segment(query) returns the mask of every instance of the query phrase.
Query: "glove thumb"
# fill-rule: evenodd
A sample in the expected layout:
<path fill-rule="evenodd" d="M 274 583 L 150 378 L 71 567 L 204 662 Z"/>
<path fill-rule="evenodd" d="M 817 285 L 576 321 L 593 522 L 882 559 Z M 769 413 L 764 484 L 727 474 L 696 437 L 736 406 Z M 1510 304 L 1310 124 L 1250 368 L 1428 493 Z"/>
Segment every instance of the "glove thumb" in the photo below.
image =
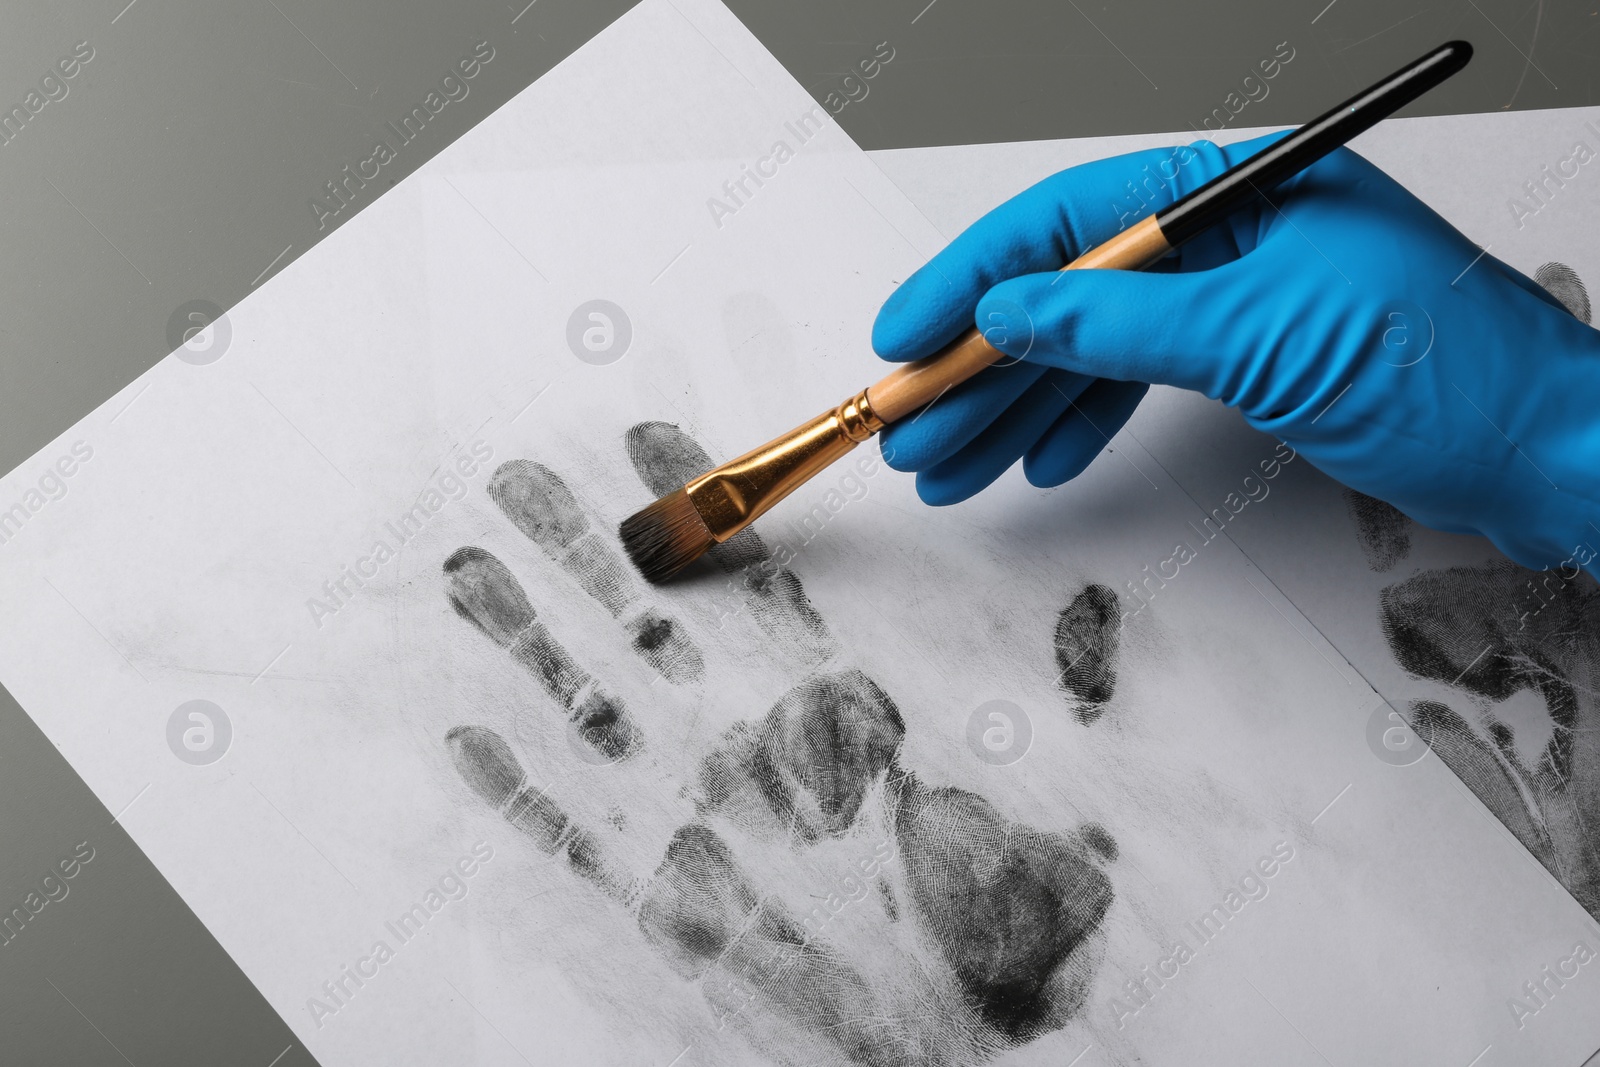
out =
<path fill-rule="evenodd" d="M 1292 315 L 1286 301 L 1263 299 L 1241 259 L 1210 270 L 1170 273 L 1089 269 L 1020 276 L 991 287 L 976 307 L 976 323 L 990 344 L 1012 357 L 1101 378 L 1164 384 L 1194 390 L 1233 405 L 1247 393 L 1277 318 Z"/>

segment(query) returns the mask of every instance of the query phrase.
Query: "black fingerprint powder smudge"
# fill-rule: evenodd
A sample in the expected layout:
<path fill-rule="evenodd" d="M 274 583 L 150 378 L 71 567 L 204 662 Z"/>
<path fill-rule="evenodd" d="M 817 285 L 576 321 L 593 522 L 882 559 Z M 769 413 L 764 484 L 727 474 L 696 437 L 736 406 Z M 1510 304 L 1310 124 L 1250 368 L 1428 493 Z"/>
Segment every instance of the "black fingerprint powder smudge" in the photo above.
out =
<path fill-rule="evenodd" d="M 1396 508 L 1383 501 L 1352 490 L 1345 490 L 1344 496 L 1347 507 L 1357 527 L 1357 538 L 1370 569 L 1376 572 L 1386 572 L 1409 555 L 1411 548 L 1411 520 Z"/>

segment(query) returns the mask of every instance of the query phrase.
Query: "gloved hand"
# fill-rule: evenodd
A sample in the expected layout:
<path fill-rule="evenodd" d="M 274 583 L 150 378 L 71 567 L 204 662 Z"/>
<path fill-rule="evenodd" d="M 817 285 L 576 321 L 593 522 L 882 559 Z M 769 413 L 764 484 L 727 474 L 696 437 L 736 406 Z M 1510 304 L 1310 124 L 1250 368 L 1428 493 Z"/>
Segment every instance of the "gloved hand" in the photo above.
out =
<path fill-rule="evenodd" d="M 1053 487 L 1079 474 L 1126 422 L 1152 382 L 1192 389 L 1240 409 L 1250 424 L 1290 445 L 1329 475 L 1439 530 L 1482 534 L 1525 566 L 1589 565 L 1600 542 L 1600 333 L 1576 319 L 1537 284 L 1480 249 L 1382 171 L 1342 148 L 1144 272 L 1056 269 L 1256 151 L 1276 135 L 1221 148 L 1209 142 L 1112 157 L 1060 172 L 989 212 L 898 288 L 877 315 L 872 344 L 883 359 L 905 361 L 933 353 L 975 321 L 994 345 L 1019 361 L 988 369 L 882 435 L 886 461 L 897 470 L 916 471 L 918 492 L 930 504 L 957 503 L 986 487 L 1020 457 L 1032 484 Z"/>

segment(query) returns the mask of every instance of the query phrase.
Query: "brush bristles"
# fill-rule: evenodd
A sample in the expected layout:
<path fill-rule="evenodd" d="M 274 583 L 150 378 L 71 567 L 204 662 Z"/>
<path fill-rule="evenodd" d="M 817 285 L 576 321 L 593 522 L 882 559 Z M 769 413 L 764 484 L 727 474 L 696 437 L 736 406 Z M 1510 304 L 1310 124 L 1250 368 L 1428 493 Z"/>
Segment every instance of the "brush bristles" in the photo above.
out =
<path fill-rule="evenodd" d="M 685 489 L 680 488 L 624 520 L 619 529 L 622 544 L 629 558 L 647 581 L 657 584 L 667 581 L 713 546 L 715 540 Z"/>

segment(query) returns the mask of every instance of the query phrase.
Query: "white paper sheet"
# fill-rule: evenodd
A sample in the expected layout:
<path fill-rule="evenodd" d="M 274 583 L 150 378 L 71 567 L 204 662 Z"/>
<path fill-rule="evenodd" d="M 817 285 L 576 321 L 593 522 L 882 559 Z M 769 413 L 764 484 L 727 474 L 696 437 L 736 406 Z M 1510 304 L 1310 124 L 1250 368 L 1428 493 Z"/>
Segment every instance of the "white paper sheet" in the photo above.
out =
<path fill-rule="evenodd" d="M 793 551 L 793 566 L 766 584 L 706 577 L 655 593 L 605 567 L 616 522 L 653 497 L 631 468 L 666 479 L 697 440 L 719 461 L 832 404 L 879 372 L 864 337 L 881 300 L 942 238 L 723 7 L 707 0 L 648 0 L 229 313 L 227 350 L 209 364 L 170 357 L 2 481 L 0 497 L 26 512 L 0 545 L 0 591 L 13 606 L 0 633 L 0 677 L 323 1064 L 942 1064 L 1577 1062 L 1600 1042 L 1593 1012 L 1549 1012 L 1520 1034 L 1508 1029 L 1504 991 L 1595 934 L 1588 916 L 1429 759 L 1398 774 L 1369 751 L 1363 730 L 1382 699 L 1234 546 L 1217 541 L 1204 571 L 1118 635 L 1102 590 L 1140 572 L 1200 510 L 1148 455 L 1124 447 L 1054 494 L 1008 483 L 979 507 L 931 514 L 869 451 L 828 473 L 760 524 L 767 549 Z M 527 777 L 496 778 L 486 769 L 509 754 Z M 558 698 L 595 713 L 579 735 Z M 483 799 L 498 786 L 516 827 Z M 232 733 L 216 761 L 218 714 Z"/>
<path fill-rule="evenodd" d="M 1226 534 L 1387 699 L 1388 757 L 1405 774 L 1417 759 L 1448 762 L 1490 813 L 1594 914 L 1600 914 L 1593 794 L 1600 764 L 1592 750 L 1596 623 L 1592 580 L 1517 569 L 1484 540 L 1430 532 L 1376 501 L 1352 494 L 1303 463 L 1229 521 Z M 1545 285 L 1586 321 L 1591 320 L 1588 288 L 1600 280 L 1600 203 L 1577 146 L 1600 146 L 1600 108 L 1394 120 L 1362 136 L 1353 146 L 1417 193 L 1482 247 Z M 1008 195 L 1064 167 L 1114 153 L 1192 140 L 1192 134 L 878 152 L 874 160 L 949 237 Z M 1275 443 L 1220 406 L 1179 390 L 1156 388 L 1120 438 L 1143 451 L 1205 510 L 1220 504 Z M 1527 1033 L 1591 1011 L 1600 986 L 1585 975 L 1554 981 L 1532 973 L 1560 960 L 1530 961 L 1525 978 L 1498 981 L 1515 1036 L 1496 1048 L 1514 1063 L 1532 1058 L 1521 1043 Z M 1424 662 L 1429 653 L 1459 656 L 1455 669 Z M 1224 133 L 1222 141 L 1249 138 L 1265 131 L 1248 129 Z M 1537 374 L 1537 353 L 1529 353 L 1530 374 Z"/>

